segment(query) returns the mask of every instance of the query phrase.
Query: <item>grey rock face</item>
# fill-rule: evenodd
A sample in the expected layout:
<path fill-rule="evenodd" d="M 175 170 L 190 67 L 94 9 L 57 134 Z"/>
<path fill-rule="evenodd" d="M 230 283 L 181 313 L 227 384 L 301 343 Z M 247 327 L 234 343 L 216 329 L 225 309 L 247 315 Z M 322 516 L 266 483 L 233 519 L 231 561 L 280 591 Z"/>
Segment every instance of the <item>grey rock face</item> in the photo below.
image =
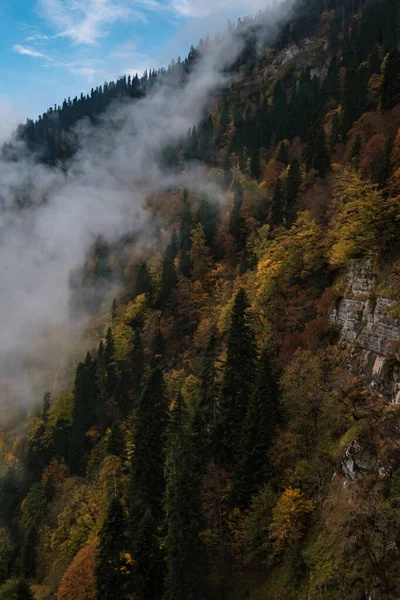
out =
<path fill-rule="evenodd" d="M 382 297 L 374 298 L 373 293 L 376 282 L 376 277 L 370 260 L 365 260 L 352 264 L 348 269 L 346 275 L 345 296 L 336 301 L 331 311 L 330 321 L 339 328 L 342 341 L 352 346 L 353 361 L 355 368 L 366 375 L 371 385 L 388 400 L 396 403 L 400 402 L 400 361 L 392 343 L 400 340 L 400 319 L 391 316 L 391 310 L 397 303 L 390 299 Z"/>

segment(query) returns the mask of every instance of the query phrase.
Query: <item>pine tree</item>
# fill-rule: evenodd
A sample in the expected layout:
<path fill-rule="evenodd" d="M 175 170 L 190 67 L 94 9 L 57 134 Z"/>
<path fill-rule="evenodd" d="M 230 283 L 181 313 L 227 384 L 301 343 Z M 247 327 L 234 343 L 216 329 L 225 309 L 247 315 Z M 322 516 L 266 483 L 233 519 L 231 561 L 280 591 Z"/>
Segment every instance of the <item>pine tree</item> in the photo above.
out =
<path fill-rule="evenodd" d="M 135 292 L 136 296 L 144 294 L 151 294 L 151 281 L 149 271 L 146 263 L 142 263 L 139 269 L 138 274 L 136 279 Z"/>
<path fill-rule="evenodd" d="M 125 452 L 125 442 L 124 438 L 119 422 L 115 421 L 111 429 L 107 442 L 107 454 L 112 455 L 122 458 Z"/>
<path fill-rule="evenodd" d="M 147 508 L 136 530 L 133 551 L 133 556 L 135 564 L 133 583 L 134 600 L 159 600 L 163 595 L 164 564 L 162 552 L 160 548 L 160 541 L 158 537 L 157 525 L 150 508 Z"/>
<path fill-rule="evenodd" d="M 158 301 L 158 306 L 163 309 L 166 307 L 172 292 L 175 288 L 177 283 L 177 275 L 174 261 L 177 251 L 174 239 L 167 248 L 165 252 L 162 266 L 161 285 Z"/>
<path fill-rule="evenodd" d="M 298 159 L 294 158 L 291 162 L 289 166 L 286 182 L 285 189 L 285 210 L 286 222 L 289 226 L 293 222 L 294 218 L 293 211 L 293 207 L 296 201 L 301 184 L 302 180 L 301 174 L 300 163 Z"/>
<path fill-rule="evenodd" d="M 36 574 L 36 550 L 38 539 L 38 534 L 36 525 L 32 524 L 29 528 L 27 532 L 25 541 L 22 550 L 22 554 L 21 558 L 22 564 L 22 573 L 25 578 L 29 579 L 33 579 Z"/>
<path fill-rule="evenodd" d="M 270 212 L 270 223 L 271 227 L 275 228 L 282 224 L 284 219 L 285 205 L 285 200 L 283 188 L 282 183 L 280 179 L 278 179 L 275 188 L 271 203 Z"/>
<path fill-rule="evenodd" d="M 44 395 L 42 405 L 42 412 L 43 420 L 46 422 L 48 418 L 51 402 L 51 396 L 50 392 L 46 392 Z"/>
<path fill-rule="evenodd" d="M 135 406 L 137 401 L 141 394 L 142 384 L 145 366 L 145 362 L 144 347 L 141 329 L 138 327 L 135 331 L 134 341 L 130 358 L 131 360 L 131 381 L 135 396 Z"/>
<path fill-rule="evenodd" d="M 165 589 L 164 600 L 205 600 L 210 598 L 208 572 L 208 564 L 205 546 L 200 537 L 202 522 L 201 481 L 195 452 L 192 432 L 185 424 L 185 413 L 182 396 L 179 395 L 172 412 L 167 434 L 166 461 L 165 471 L 166 485 L 165 498 L 166 534 L 165 541 L 167 573 L 165 580 Z"/>
<path fill-rule="evenodd" d="M 126 600 L 125 585 L 123 571 L 124 561 L 122 557 L 123 552 L 126 547 L 125 533 L 126 527 L 126 520 L 123 508 L 121 502 L 117 496 L 114 496 L 109 503 L 105 519 L 99 535 L 99 542 L 95 572 L 97 592 L 97 600 Z"/>
<path fill-rule="evenodd" d="M 385 57 L 382 70 L 383 72 L 383 78 L 381 92 L 381 101 L 382 111 L 387 111 L 393 108 L 400 103 L 400 51 L 397 46 Z"/>
<path fill-rule="evenodd" d="M 195 221 L 203 225 L 206 242 L 213 252 L 214 249 L 216 233 L 217 233 L 220 214 L 219 206 L 215 203 L 210 203 L 207 199 L 203 197 L 200 202 L 200 204 L 195 217 Z"/>
<path fill-rule="evenodd" d="M 198 453 L 205 456 L 209 453 L 212 433 L 216 425 L 220 386 L 218 379 L 217 354 L 217 340 L 216 333 L 214 330 L 211 335 L 204 355 L 202 368 L 201 385 L 201 397 L 200 404 L 195 416 L 194 423 L 194 428 L 197 434 L 198 444 Z"/>
<path fill-rule="evenodd" d="M 183 208 L 181 214 L 180 237 L 180 244 L 181 250 L 179 268 L 180 273 L 186 277 L 190 277 L 191 267 L 190 255 L 191 245 L 191 234 L 193 227 L 193 219 L 189 202 L 188 201 L 188 194 L 187 190 L 184 190 L 184 195 Z"/>
<path fill-rule="evenodd" d="M 80 472 L 83 468 L 83 459 L 85 452 L 88 448 L 88 441 L 86 437 L 86 433 L 96 420 L 96 402 L 97 398 L 96 389 L 96 364 L 88 352 L 84 363 L 79 363 L 76 373 L 74 388 L 74 404 L 71 430 L 70 453 L 70 466 L 73 471 Z"/>
<path fill-rule="evenodd" d="M 236 182 L 234 188 L 234 204 L 231 212 L 229 226 L 229 233 L 235 238 L 236 242 L 237 252 L 241 251 L 244 247 L 245 243 L 245 224 L 244 219 L 242 215 L 243 191 L 240 183 Z"/>
<path fill-rule="evenodd" d="M 239 448 L 240 432 L 254 385 L 256 370 L 256 353 L 255 337 L 248 320 L 247 311 L 249 307 L 246 293 L 242 287 L 235 297 L 228 337 L 226 359 L 225 363 L 219 414 L 215 434 L 215 438 L 222 465 L 228 467 L 232 466 L 236 454 Z"/>
<path fill-rule="evenodd" d="M 240 453 L 234 469 L 232 494 L 231 499 L 233 505 L 243 508 L 247 508 L 253 495 L 259 490 L 266 481 L 270 470 L 267 453 L 271 446 L 279 419 L 278 389 L 276 375 L 272 367 L 269 349 L 264 349 L 259 361 L 256 387 L 249 403 L 240 436 Z"/>
<path fill-rule="evenodd" d="M 353 144 L 350 156 L 350 162 L 355 169 L 358 170 L 360 161 L 361 147 L 361 137 L 358 133 Z"/>
<path fill-rule="evenodd" d="M 146 509 L 150 507 L 156 521 L 160 518 L 162 500 L 164 489 L 164 448 L 165 434 L 168 418 L 168 407 L 164 380 L 162 372 L 159 368 L 155 368 L 152 372 L 143 391 L 137 410 L 133 441 L 135 450 L 133 455 L 132 476 L 132 512 L 135 520 L 142 517 Z"/>

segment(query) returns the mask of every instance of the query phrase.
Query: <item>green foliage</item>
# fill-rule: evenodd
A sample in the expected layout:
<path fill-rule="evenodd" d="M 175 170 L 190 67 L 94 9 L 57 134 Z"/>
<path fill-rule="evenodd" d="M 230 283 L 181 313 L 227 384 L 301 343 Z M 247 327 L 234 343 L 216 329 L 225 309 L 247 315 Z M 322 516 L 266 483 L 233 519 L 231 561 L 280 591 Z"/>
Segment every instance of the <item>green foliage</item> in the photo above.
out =
<path fill-rule="evenodd" d="M 233 485 L 231 500 L 234 506 L 245 508 L 249 505 L 252 497 L 266 481 L 271 472 L 267 454 L 271 448 L 273 438 L 276 432 L 279 421 L 278 387 L 276 375 L 273 369 L 269 349 L 264 349 L 259 362 L 256 386 L 249 402 L 241 432 L 238 458 L 233 473 Z"/>
<path fill-rule="evenodd" d="M 185 424 L 185 409 L 181 395 L 179 395 L 173 408 L 167 434 L 166 465 L 165 469 L 166 483 L 165 499 L 166 533 L 165 541 L 167 574 L 166 573 L 164 600 L 205 600 L 210 597 L 207 557 L 204 543 L 200 537 L 202 521 L 202 513 L 200 489 L 201 482 L 191 430 Z"/>
<path fill-rule="evenodd" d="M 0 589 L 0 600 L 34 600 L 33 594 L 27 582 L 21 578 L 17 580 L 10 580 L 5 583 Z"/>
<path fill-rule="evenodd" d="M 133 440 L 134 448 L 132 467 L 132 484 L 133 502 L 132 507 L 134 519 L 140 519 L 149 506 L 154 516 L 158 521 L 162 508 L 162 501 L 164 489 L 164 451 L 165 431 L 168 419 L 168 406 L 163 375 L 160 369 L 156 368 L 151 373 L 140 399 L 136 414 Z"/>
<path fill-rule="evenodd" d="M 243 422 L 254 385 L 256 372 L 256 353 L 255 336 L 249 323 L 247 312 L 249 305 L 245 290 L 241 288 L 236 296 L 232 310 L 230 327 L 228 333 L 227 352 L 224 370 L 218 419 L 215 434 L 215 438 L 222 463 L 226 466 L 232 466 L 236 454 L 238 450 L 238 443 Z"/>
<path fill-rule="evenodd" d="M 124 561 L 123 552 L 126 547 L 125 533 L 126 529 L 126 521 L 121 501 L 116 496 L 111 499 L 108 506 L 106 516 L 99 537 L 99 543 L 95 573 L 96 578 L 97 596 L 98 600 L 126 600 L 125 586 Z"/>

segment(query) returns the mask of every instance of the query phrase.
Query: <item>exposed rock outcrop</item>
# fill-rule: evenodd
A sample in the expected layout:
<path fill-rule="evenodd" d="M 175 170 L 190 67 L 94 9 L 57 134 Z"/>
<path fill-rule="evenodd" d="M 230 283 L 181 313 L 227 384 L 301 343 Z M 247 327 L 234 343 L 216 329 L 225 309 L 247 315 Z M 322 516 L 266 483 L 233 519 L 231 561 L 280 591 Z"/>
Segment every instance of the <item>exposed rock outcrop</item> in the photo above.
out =
<path fill-rule="evenodd" d="M 351 346 L 351 366 L 366 375 L 370 384 L 390 402 L 400 403 L 400 363 L 395 348 L 395 342 L 400 341 L 400 319 L 393 317 L 390 311 L 398 304 L 389 298 L 373 296 L 377 278 L 371 260 L 365 260 L 351 264 L 347 271 L 344 295 L 336 301 L 330 316 L 330 321 L 339 328 L 341 340 L 345 342 Z"/>

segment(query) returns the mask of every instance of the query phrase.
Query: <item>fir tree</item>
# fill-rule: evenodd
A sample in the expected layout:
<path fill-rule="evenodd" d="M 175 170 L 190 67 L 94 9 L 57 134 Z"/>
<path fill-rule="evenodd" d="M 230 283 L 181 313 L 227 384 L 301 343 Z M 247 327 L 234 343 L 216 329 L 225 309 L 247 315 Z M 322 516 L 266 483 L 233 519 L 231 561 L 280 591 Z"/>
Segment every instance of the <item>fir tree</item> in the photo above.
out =
<path fill-rule="evenodd" d="M 152 371 L 143 392 L 137 410 L 133 441 L 135 450 L 133 455 L 132 476 L 132 486 L 133 498 L 132 502 L 134 519 L 141 518 L 148 507 L 150 507 L 154 516 L 158 520 L 161 513 L 161 506 L 164 489 L 164 451 L 165 431 L 168 419 L 168 406 L 163 375 L 161 369 L 157 368 Z"/>
<path fill-rule="evenodd" d="M 25 541 L 22 550 L 22 554 L 21 558 L 22 564 L 22 573 L 25 578 L 29 579 L 33 579 L 36 574 L 36 550 L 38 539 L 38 534 L 36 525 L 32 524 L 29 528 L 27 532 Z"/>
<path fill-rule="evenodd" d="M 131 355 L 131 380 L 133 388 L 135 395 L 135 399 L 139 398 L 141 391 L 145 365 L 144 345 L 141 331 L 140 327 L 135 330 L 134 340 Z"/>
<path fill-rule="evenodd" d="M 88 449 L 88 441 L 86 437 L 86 433 L 96 420 L 96 402 L 97 398 L 96 391 L 96 364 L 88 352 L 84 363 L 79 363 L 76 373 L 74 388 L 74 403 L 71 433 L 70 451 L 71 449 L 70 464 L 71 468 L 76 472 L 80 472 L 83 467 L 83 459 L 85 451 Z"/>
<path fill-rule="evenodd" d="M 176 286 L 177 282 L 177 275 L 174 261 L 177 250 L 175 244 L 171 243 L 166 249 L 162 265 L 161 286 L 158 301 L 158 306 L 163 309 L 166 307 L 172 292 Z"/>
<path fill-rule="evenodd" d="M 273 228 L 277 227 L 283 223 L 284 218 L 285 204 L 285 200 L 283 188 L 282 183 L 280 179 L 278 179 L 275 188 L 271 203 L 270 212 L 270 224 Z"/>
<path fill-rule="evenodd" d="M 151 294 L 151 281 L 149 271 L 146 263 L 142 263 L 139 269 L 138 274 L 136 279 L 135 292 L 136 296 L 144 294 Z"/>
<path fill-rule="evenodd" d="M 301 174 L 300 163 L 298 159 L 294 158 L 291 162 L 289 166 L 286 182 L 285 189 L 285 208 L 286 222 L 289 226 L 293 222 L 294 218 L 293 211 L 293 207 L 296 201 L 301 184 L 302 180 Z"/>
<path fill-rule="evenodd" d="M 204 356 L 203 361 L 201 383 L 201 397 L 200 404 L 195 416 L 194 427 L 198 436 L 198 450 L 200 454 L 207 455 L 212 437 L 212 433 L 216 425 L 220 386 L 218 379 L 217 354 L 217 341 L 216 332 L 212 331 Z"/>
<path fill-rule="evenodd" d="M 113 424 L 107 442 L 107 454 L 112 455 L 122 458 L 125 452 L 125 442 L 123 434 L 120 426 L 117 420 Z"/>
<path fill-rule="evenodd" d="M 356 137 L 354 142 L 352 148 L 350 156 L 350 162 L 355 169 L 358 170 L 360 161 L 361 147 L 361 136 L 358 134 Z"/>
<path fill-rule="evenodd" d="M 206 242 L 209 247 L 214 251 L 215 239 L 218 227 L 220 213 L 218 205 L 215 203 L 210 203 L 207 199 L 203 197 L 200 202 L 200 204 L 196 214 L 195 221 L 199 223 L 203 226 Z"/>
<path fill-rule="evenodd" d="M 400 103 L 400 51 L 396 46 L 386 57 L 383 64 L 383 78 L 381 92 L 381 105 L 383 111 L 387 111 L 393 108 Z"/>
<path fill-rule="evenodd" d="M 252 497 L 262 486 L 266 481 L 270 470 L 267 453 L 270 449 L 279 419 L 278 389 L 276 375 L 272 367 L 269 349 L 265 349 L 261 355 L 258 368 L 256 388 L 251 397 L 242 428 L 240 440 L 240 454 L 234 469 L 233 486 L 231 500 L 234 506 L 244 508 L 248 507 Z"/>
<path fill-rule="evenodd" d="M 97 600 L 126 600 L 125 585 L 123 571 L 124 561 L 122 557 L 123 550 L 126 549 L 125 531 L 126 529 L 126 520 L 123 508 L 121 502 L 117 496 L 114 496 L 109 503 L 105 519 L 99 535 L 99 542 L 95 572 L 97 593 Z"/>
<path fill-rule="evenodd" d="M 229 233 L 235 238 L 236 242 L 237 251 L 241 251 L 244 247 L 245 243 L 245 224 L 244 219 L 242 215 L 243 191 L 241 185 L 237 182 L 234 187 L 234 204 L 231 212 L 229 226 Z"/>
<path fill-rule="evenodd" d="M 247 311 L 249 306 L 246 293 L 242 287 L 236 295 L 228 335 L 227 350 L 222 387 L 219 415 L 215 434 L 215 438 L 222 464 L 228 467 L 232 465 L 237 452 L 240 438 L 240 432 L 254 385 L 256 370 L 256 353 L 255 337 L 248 320 Z"/>
<path fill-rule="evenodd" d="M 163 595 L 163 589 L 164 569 L 163 556 L 160 547 L 160 541 L 158 537 L 157 525 L 150 508 L 147 508 L 136 530 L 133 551 L 133 557 L 135 562 L 133 588 L 134 596 L 136 600 L 159 600 Z"/>
<path fill-rule="evenodd" d="M 179 268 L 180 273 L 186 277 L 190 277 L 191 265 L 190 257 L 191 241 L 191 232 L 193 228 L 193 219 L 189 202 L 188 201 L 188 194 L 187 190 L 184 190 L 184 202 L 181 214 L 180 237 L 180 244 L 181 250 Z"/>
<path fill-rule="evenodd" d="M 185 414 L 182 396 L 179 395 L 171 415 L 171 420 L 168 428 L 165 471 L 166 485 L 165 499 L 166 533 L 165 542 L 167 574 L 166 573 L 164 600 L 205 600 L 210 598 L 208 576 L 208 564 L 204 542 L 200 538 L 202 523 L 201 482 L 191 430 L 185 424 Z"/>
<path fill-rule="evenodd" d="M 48 418 L 51 402 L 51 396 L 50 392 L 46 392 L 44 395 L 42 405 L 42 412 L 43 420 L 46 422 Z"/>

